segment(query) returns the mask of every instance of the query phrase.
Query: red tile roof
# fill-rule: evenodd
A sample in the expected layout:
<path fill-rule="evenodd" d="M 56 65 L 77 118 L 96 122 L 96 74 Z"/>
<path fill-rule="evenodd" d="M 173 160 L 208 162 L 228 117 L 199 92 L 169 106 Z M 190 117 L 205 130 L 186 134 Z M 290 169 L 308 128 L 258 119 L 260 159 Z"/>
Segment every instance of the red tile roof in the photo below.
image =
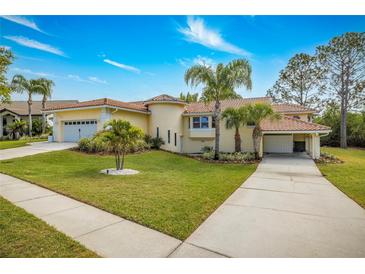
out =
<path fill-rule="evenodd" d="M 233 99 L 225 100 L 221 101 L 221 108 L 223 112 L 226 108 L 227 108 L 231 107 L 236 108 L 249 104 L 264 103 L 271 104 L 271 98 L 269 97 L 256 97 L 258 98 L 253 98 Z M 211 102 L 206 104 L 203 102 L 197 102 L 195 103 L 191 103 L 186 106 L 186 110 L 185 113 L 206 113 L 213 112 L 214 108 L 214 102 Z"/>
<path fill-rule="evenodd" d="M 145 112 L 148 112 L 147 107 L 141 104 L 136 104 L 130 103 L 114 100 L 107 98 L 101 98 L 103 99 L 98 99 L 94 100 L 81 102 L 77 103 L 67 104 L 63 104 L 46 108 L 44 109 L 45 111 L 56 110 L 69 109 L 78 108 L 89 107 L 98 106 L 102 106 L 106 105 L 107 106 L 116 107 L 134 110 Z"/>
<path fill-rule="evenodd" d="M 263 131 L 323 131 L 330 130 L 330 127 L 314 123 L 306 122 L 299 119 L 292 118 L 285 116 L 284 115 L 281 119 L 277 120 L 272 120 L 268 119 L 263 121 L 260 126 Z"/>
<path fill-rule="evenodd" d="M 28 105 L 27 101 L 12 101 L 9 103 L 0 103 L 0 112 L 7 110 L 16 114 L 22 116 L 28 115 Z M 78 101 L 76 100 L 51 100 L 46 102 L 46 108 L 53 108 L 61 105 L 78 103 Z M 32 107 L 31 114 L 34 115 L 42 115 L 41 111 L 42 109 L 42 101 L 33 101 L 32 103 Z"/>
<path fill-rule="evenodd" d="M 145 101 L 144 103 L 147 104 L 151 102 L 172 102 L 185 103 L 184 101 L 178 98 L 165 94 L 161 94 L 161 95 L 156 96 Z"/>
<path fill-rule="evenodd" d="M 300 105 L 294 104 L 282 103 L 284 104 L 272 104 L 272 107 L 274 111 L 282 113 L 313 113 L 317 111 L 315 110 L 310 108 L 306 108 L 306 107 Z"/>

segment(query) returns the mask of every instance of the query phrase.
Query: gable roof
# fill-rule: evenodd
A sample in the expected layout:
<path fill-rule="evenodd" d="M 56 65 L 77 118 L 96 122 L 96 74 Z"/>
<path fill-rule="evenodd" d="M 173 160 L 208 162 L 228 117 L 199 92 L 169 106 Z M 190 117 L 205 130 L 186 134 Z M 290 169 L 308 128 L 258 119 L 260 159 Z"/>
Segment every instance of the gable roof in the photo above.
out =
<path fill-rule="evenodd" d="M 309 108 L 296 104 L 280 103 L 282 104 L 272 104 L 272 107 L 274 111 L 282 113 L 312 113 L 316 112 L 316 110 Z"/>
<path fill-rule="evenodd" d="M 60 110 L 67 109 L 71 109 L 88 107 L 107 106 L 120 108 L 138 111 L 143 112 L 148 112 L 148 111 L 145 105 L 139 104 L 130 103 L 114 100 L 107 98 L 103 98 L 99 99 L 87 101 L 86 101 L 68 104 L 59 105 L 52 107 L 48 107 L 43 110 L 45 111 Z"/>
<path fill-rule="evenodd" d="M 7 110 L 13 113 L 21 116 L 28 115 L 28 105 L 27 101 L 13 101 L 9 103 L 0 103 L 0 112 Z M 79 101 L 75 100 L 51 100 L 46 102 L 46 108 L 50 108 L 55 107 L 66 104 L 76 103 Z M 31 114 L 34 115 L 42 115 L 41 111 L 42 109 L 42 101 L 33 101 L 32 104 L 32 110 Z"/>
<path fill-rule="evenodd" d="M 163 94 L 156 96 L 149 99 L 143 102 L 146 104 L 146 105 L 150 103 L 157 102 L 163 102 L 180 103 L 185 104 L 185 101 L 175 97 L 166 94 Z"/>
<path fill-rule="evenodd" d="M 254 98 L 250 98 L 234 99 L 225 100 L 221 101 L 221 108 L 223 112 L 226 108 L 227 108 L 231 107 L 236 108 L 249 104 L 264 103 L 271 104 L 271 98 L 269 97 L 258 97 Z M 194 102 L 196 103 L 191 103 L 186 106 L 186 110 L 185 113 L 192 114 L 197 113 L 195 114 L 202 113 L 209 113 L 214 111 L 214 102 L 211 102 L 206 104 L 203 102 Z"/>
<path fill-rule="evenodd" d="M 314 123 L 307 122 L 299 119 L 292 118 L 285 116 L 278 120 L 273 120 L 267 119 L 261 122 L 260 126 L 261 126 L 262 131 L 327 131 L 331 130 L 330 127 Z"/>

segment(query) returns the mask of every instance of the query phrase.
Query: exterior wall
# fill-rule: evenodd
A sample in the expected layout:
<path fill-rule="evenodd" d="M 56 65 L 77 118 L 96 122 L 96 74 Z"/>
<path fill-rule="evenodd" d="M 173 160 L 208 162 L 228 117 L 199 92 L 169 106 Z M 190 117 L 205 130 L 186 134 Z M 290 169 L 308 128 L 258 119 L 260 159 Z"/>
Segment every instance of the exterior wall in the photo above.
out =
<path fill-rule="evenodd" d="M 164 140 L 165 144 L 160 148 L 167 150 L 175 152 L 181 152 L 183 145 L 181 141 L 186 137 L 180 138 L 184 135 L 183 132 L 183 119 L 184 105 L 180 104 L 170 103 L 153 103 L 148 106 L 151 113 L 149 120 L 148 133 L 153 137 L 157 137 L 157 126 L 159 129 L 159 136 Z M 177 142 L 175 147 L 174 140 L 174 136 L 176 132 L 177 138 Z M 170 130 L 170 143 L 168 143 L 168 130 Z"/>
<path fill-rule="evenodd" d="M 149 115 L 136 112 L 132 112 L 128 111 L 120 110 L 115 111 L 111 110 L 111 119 L 120 119 L 128 121 L 135 126 L 138 127 L 143 130 L 144 133 L 149 133 L 148 125 L 149 121 Z"/>
<path fill-rule="evenodd" d="M 58 142 L 62 142 L 63 140 L 63 123 L 64 121 L 73 120 L 86 120 L 93 119 L 97 120 L 97 129 L 98 131 L 103 129 L 103 125 L 101 119 L 101 108 L 96 109 L 73 110 L 59 112 L 55 112 L 54 115 L 54 121 L 53 132 L 54 140 Z"/>
<path fill-rule="evenodd" d="M 305 140 L 305 134 L 293 134 L 293 141 L 296 142 L 294 141 L 300 142 L 304 142 Z"/>
<path fill-rule="evenodd" d="M 189 117 L 184 116 L 183 121 L 183 128 L 184 132 L 183 145 L 182 153 L 199 153 L 203 147 L 208 146 L 214 148 L 215 144 L 215 134 L 213 137 L 199 138 L 192 138 L 189 136 L 196 136 L 190 133 L 194 130 L 192 130 L 192 115 L 190 118 L 190 130 L 189 127 Z M 225 122 L 221 120 L 220 141 L 220 152 L 234 152 L 235 148 L 234 141 L 235 129 L 225 129 Z M 241 151 L 246 152 L 254 152 L 252 137 L 253 127 L 241 127 L 239 131 L 241 136 Z M 211 131 L 211 117 L 209 117 L 209 125 Z M 206 116 L 205 114 L 201 116 Z"/>

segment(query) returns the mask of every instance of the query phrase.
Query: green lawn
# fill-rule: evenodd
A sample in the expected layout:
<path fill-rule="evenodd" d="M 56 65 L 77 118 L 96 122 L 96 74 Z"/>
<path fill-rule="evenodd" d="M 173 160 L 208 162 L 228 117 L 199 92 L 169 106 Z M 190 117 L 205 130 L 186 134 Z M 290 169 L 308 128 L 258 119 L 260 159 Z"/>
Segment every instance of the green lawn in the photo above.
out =
<path fill-rule="evenodd" d="M 337 187 L 360 205 L 365 208 L 365 150 L 348 148 L 347 149 L 324 147 L 321 151 L 333 154 L 345 162 L 342 164 L 317 164 L 322 173 L 330 181 Z"/>
<path fill-rule="evenodd" d="M 185 239 L 234 191 L 255 171 L 257 165 L 219 164 L 207 163 L 170 153 L 159 151 L 153 151 L 140 154 L 127 155 L 126 160 L 126 168 L 138 169 L 141 174 L 128 176 L 114 176 L 99 174 L 100 169 L 114 167 L 114 156 L 105 156 L 89 155 L 73 151 L 58 151 L 0 162 L 0 171 L 41 185 L 106 210 L 110 212 L 173 236 L 180 239 Z"/>
<path fill-rule="evenodd" d="M 30 257 L 34 258 L 45 257 L 98 257 L 98 256 L 67 236 L 59 232 L 44 222 L 4 199 L 0 197 L 0 258 L 19 258 Z"/>
<path fill-rule="evenodd" d="M 34 142 L 38 142 L 47 141 L 47 139 L 41 138 L 33 138 L 31 139 L 11 140 L 4 141 L 0 141 L 0 150 L 4 149 L 20 147 L 25 146 L 28 144 L 26 143 Z"/>

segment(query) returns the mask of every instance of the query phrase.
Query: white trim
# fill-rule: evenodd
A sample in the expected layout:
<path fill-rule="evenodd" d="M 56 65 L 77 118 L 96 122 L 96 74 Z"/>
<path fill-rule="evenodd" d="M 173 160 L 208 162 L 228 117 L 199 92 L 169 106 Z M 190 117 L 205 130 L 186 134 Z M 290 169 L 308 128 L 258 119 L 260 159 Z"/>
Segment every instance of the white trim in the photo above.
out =
<path fill-rule="evenodd" d="M 313 130 L 311 131 L 262 131 L 263 134 L 301 134 L 306 133 L 310 134 L 317 133 L 329 133 L 333 130 Z"/>
<path fill-rule="evenodd" d="M 142 113 L 148 115 L 152 114 L 148 111 L 148 112 L 136 110 L 125 108 L 113 106 L 107 105 L 103 104 L 105 105 L 92 106 L 78 107 L 73 107 L 61 109 L 52 110 L 40 111 L 43 113 L 51 113 L 58 112 L 71 111 L 78 110 L 91 109 L 104 108 L 108 108 L 121 110 L 133 112 Z"/>
<path fill-rule="evenodd" d="M 194 113 L 183 113 L 182 116 L 208 116 L 206 115 L 211 116 L 213 115 L 213 112 L 196 112 Z"/>

